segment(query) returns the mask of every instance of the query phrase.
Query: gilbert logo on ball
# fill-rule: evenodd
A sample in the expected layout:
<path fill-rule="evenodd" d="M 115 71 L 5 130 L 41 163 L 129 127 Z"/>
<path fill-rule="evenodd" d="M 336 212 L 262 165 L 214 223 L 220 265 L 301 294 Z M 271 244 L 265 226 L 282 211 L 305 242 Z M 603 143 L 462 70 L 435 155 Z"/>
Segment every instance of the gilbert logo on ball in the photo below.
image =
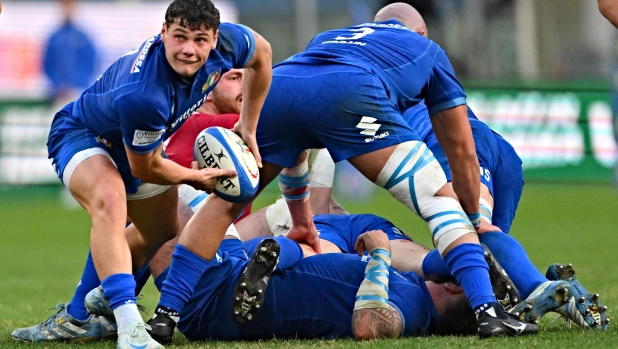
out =
<path fill-rule="evenodd" d="M 221 177 L 215 187 L 214 192 L 220 197 L 231 202 L 242 202 L 251 199 L 257 191 L 259 184 L 259 172 L 256 160 L 243 140 L 236 134 L 232 131 L 221 127 L 209 127 L 198 134 L 194 146 L 194 158 L 198 162 L 200 169 L 205 167 L 212 168 L 228 169 L 235 170 L 239 175 L 233 178 Z"/>

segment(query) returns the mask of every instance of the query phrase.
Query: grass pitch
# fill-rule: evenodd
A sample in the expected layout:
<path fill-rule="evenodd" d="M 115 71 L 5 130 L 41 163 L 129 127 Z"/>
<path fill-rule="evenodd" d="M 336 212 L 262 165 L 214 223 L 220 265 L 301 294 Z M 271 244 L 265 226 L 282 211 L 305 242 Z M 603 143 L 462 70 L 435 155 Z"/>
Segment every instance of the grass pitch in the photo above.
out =
<path fill-rule="evenodd" d="M 68 302 L 80 276 L 88 249 L 89 218 L 83 209 L 69 209 L 61 203 L 59 189 L 54 187 L 36 188 L 0 188 L 0 348 L 73 348 L 71 344 L 58 343 L 28 344 L 14 342 L 9 335 L 14 328 L 33 325 L 46 319 L 51 313 L 43 314 L 45 310 L 60 302 Z M 589 291 L 599 293 L 603 303 L 609 307 L 608 314 L 611 319 L 618 313 L 618 193 L 608 185 L 565 185 L 532 183 L 525 186 L 523 196 L 511 234 L 517 238 L 528 251 L 533 262 L 543 273 L 552 262 L 573 263 L 579 279 Z M 610 330 L 605 332 L 587 331 L 563 325 L 552 313 L 540 322 L 541 332 L 537 336 L 480 340 L 475 337 L 431 337 L 373 341 L 358 343 L 349 340 L 309 341 L 275 339 L 270 341 L 225 343 L 221 342 L 191 343 L 178 334 L 172 348 L 403 348 L 460 348 L 464 347 L 487 348 L 613 348 L 618 347 L 618 330 L 614 323 L 610 323 Z M 412 235 L 415 240 L 426 245 L 432 244 L 424 224 L 382 190 L 366 202 L 349 202 L 338 200 L 352 213 L 373 213 L 384 216 Z M 157 294 L 151 282 L 144 290 L 145 297 L 142 303 L 151 311 L 156 304 Z M 273 201 L 277 191 L 272 190 L 264 193 L 253 206 L 257 209 Z M 98 343 L 81 345 L 80 348 L 115 348 L 115 342 L 106 341 Z"/>

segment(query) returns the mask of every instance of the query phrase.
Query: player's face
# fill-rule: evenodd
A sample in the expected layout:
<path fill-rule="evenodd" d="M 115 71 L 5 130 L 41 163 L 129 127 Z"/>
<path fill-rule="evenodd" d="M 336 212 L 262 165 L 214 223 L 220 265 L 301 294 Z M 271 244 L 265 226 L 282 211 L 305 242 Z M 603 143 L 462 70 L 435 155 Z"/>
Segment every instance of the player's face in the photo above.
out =
<path fill-rule="evenodd" d="M 215 48 L 218 36 L 218 32 L 211 29 L 205 29 L 193 30 L 175 23 L 168 27 L 164 22 L 162 33 L 167 60 L 173 69 L 184 79 L 192 79 L 196 73 L 205 63 L 211 50 Z"/>
<path fill-rule="evenodd" d="M 240 114 L 243 93 L 242 88 L 243 69 L 233 69 L 223 74 L 209 98 L 211 98 L 214 105 L 221 114 Z"/>

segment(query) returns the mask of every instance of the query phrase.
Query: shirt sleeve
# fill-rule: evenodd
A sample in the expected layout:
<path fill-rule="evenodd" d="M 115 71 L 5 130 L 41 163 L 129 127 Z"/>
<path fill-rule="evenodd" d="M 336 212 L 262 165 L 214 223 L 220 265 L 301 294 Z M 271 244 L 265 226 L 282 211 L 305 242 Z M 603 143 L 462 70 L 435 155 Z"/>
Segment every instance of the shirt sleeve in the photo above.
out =
<path fill-rule="evenodd" d="M 216 49 L 222 56 L 232 63 L 233 68 L 242 68 L 246 66 L 253 56 L 255 51 L 255 40 L 252 30 L 243 25 L 227 23 L 222 23 L 219 27 L 219 35 Z"/>
<path fill-rule="evenodd" d="M 164 140 L 166 124 L 165 112 L 166 108 L 161 101 L 150 98 L 132 98 L 138 94 L 134 93 L 129 96 L 126 96 L 117 101 L 123 139 L 125 146 L 135 153 L 140 154 L 146 154 L 151 152 L 157 148 Z"/>
<path fill-rule="evenodd" d="M 432 71 L 425 100 L 429 113 L 430 117 L 443 110 L 452 108 L 461 105 L 466 104 L 465 95 L 463 88 L 457 79 L 454 71 L 444 51 L 439 47 L 434 56 Z"/>

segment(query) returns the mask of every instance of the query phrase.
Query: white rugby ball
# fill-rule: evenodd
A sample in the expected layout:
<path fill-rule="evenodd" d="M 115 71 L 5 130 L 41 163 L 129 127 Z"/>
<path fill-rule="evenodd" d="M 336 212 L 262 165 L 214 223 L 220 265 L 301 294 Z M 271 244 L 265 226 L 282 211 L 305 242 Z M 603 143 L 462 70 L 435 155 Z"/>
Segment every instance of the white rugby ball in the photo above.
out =
<path fill-rule="evenodd" d="M 194 158 L 198 163 L 200 168 L 219 168 L 229 170 L 234 170 L 238 173 L 237 177 L 230 178 L 224 177 L 220 178 L 214 189 L 214 193 L 226 200 L 232 202 L 243 202 L 252 198 L 257 191 L 259 184 L 259 171 L 256 160 L 245 142 L 236 134 L 231 130 L 220 127 L 209 127 L 198 134 L 194 144 Z"/>

